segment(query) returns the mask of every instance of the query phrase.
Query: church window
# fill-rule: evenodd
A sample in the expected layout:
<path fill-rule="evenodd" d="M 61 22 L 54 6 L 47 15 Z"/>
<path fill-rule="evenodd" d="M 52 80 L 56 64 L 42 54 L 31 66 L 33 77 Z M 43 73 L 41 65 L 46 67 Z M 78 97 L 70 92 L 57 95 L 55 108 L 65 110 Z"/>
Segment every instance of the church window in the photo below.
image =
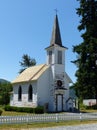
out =
<path fill-rule="evenodd" d="M 58 51 L 58 64 L 62 64 L 62 51 Z"/>
<path fill-rule="evenodd" d="M 52 62 L 52 51 L 49 51 L 49 64 L 53 63 Z"/>
<path fill-rule="evenodd" d="M 19 86 L 18 91 L 18 101 L 21 101 L 22 99 L 22 90 L 21 86 Z"/>
<path fill-rule="evenodd" d="M 31 101 L 32 101 L 32 96 L 33 92 L 32 85 L 30 85 L 28 91 L 28 100 Z"/>

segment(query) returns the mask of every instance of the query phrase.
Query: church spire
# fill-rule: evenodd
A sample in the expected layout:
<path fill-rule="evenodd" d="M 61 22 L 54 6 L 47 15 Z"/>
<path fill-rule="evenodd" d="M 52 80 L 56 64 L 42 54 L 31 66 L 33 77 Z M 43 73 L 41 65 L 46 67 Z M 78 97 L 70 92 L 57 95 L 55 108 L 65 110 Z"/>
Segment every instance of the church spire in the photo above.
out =
<path fill-rule="evenodd" d="M 55 17 L 54 24 L 52 34 L 50 45 L 51 46 L 57 45 L 62 47 L 62 43 L 61 38 L 59 25 L 58 20 L 58 18 L 57 13 Z"/>

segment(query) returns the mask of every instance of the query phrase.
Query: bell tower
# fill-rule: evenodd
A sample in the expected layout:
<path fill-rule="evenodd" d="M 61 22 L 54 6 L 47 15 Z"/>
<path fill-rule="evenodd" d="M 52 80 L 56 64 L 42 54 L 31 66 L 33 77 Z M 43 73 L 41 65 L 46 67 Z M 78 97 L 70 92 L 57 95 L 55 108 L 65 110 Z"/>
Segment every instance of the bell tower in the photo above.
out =
<path fill-rule="evenodd" d="M 62 45 L 62 43 L 60 31 L 58 20 L 58 18 L 57 13 L 54 20 L 54 23 L 52 33 L 51 39 L 50 46 L 46 48 L 47 54 L 47 65 L 55 66 L 53 67 L 56 69 L 60 68 L 59 69 L 60 72 L 62 69 L 62 73 L 63 72 L 65 68 L 65 51 L 67 48 Z"/>
<path fill-rule="evenodd" d="M 46 48 L 47 54 L 47 65 L 50 65 L 51 70 L 52 74 L 53 75 L 49 77 L 53 77 L 51 79 L 51 87 L 53 91 L 54 106 L 54 110 L 57 111 L 62 111 L 64 110 L 63 106 L 64 98 L 65 82 L 64 78 L 65 76 L 65 51 L 67 48 L 62 45 L 62 43 L 60 31 L 58 20 L 58 18 L 57 13 L 55 16 L 53 28 L 52 33 L 51 39 L 50 46 Z"/>

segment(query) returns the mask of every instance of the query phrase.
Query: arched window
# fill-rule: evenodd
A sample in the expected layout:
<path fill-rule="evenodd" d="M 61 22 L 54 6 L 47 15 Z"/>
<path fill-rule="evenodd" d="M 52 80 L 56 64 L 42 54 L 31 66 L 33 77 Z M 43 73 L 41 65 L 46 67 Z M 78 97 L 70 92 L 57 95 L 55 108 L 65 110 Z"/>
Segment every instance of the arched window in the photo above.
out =
<path fill-rule="evenodd" d="M 18 101 L 21 101 L 22 99 L 22 90 L 21 86 L 19 86 L 18 91 Z"/>
<path fill-rule="evenodd" d="M 31 101 L 32 101 L 32 97 L 33 93 L 32 85 L 30 85 L 28 89 L 28 100 Z"/>

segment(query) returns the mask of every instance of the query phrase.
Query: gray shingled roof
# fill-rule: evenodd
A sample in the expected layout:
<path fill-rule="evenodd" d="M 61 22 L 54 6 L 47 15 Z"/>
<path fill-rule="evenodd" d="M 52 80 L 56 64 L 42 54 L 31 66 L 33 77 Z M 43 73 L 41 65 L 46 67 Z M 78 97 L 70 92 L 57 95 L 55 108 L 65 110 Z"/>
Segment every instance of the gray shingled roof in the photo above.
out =
<path fill-rule="evenodd" d="M 56 14 L 53 27 L 51 39 L 50 46 L 46 48 L 45 49 L 49 48 L 53 46 L 57 46 L 62 47 L 68 49 L 68 48 L 63 46 L 62 43 L 60 30 L 59 25 L 58 18 L 57 14 Z"/>
<path fill-rule="evenodd" d="M 55 17 L 54 24 L 53 28 L 51 41 L 50 44 L 51 46 L 55 44 L 61 46 L 62 46 L 62 43 L 61 38 L 59 25 L 58 20 L 58 16 L 56 15 Z"/>

